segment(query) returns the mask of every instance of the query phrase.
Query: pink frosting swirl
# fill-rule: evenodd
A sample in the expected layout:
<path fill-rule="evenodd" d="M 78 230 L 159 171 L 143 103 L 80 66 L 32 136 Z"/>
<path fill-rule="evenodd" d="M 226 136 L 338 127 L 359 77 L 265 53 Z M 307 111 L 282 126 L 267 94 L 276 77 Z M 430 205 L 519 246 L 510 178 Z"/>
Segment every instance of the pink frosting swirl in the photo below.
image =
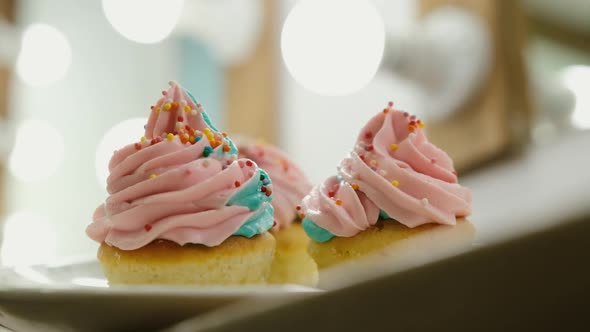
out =
<path fill-rule="evenodd" d="M 401 223 L 409 227 L 415 227 L 428 223 L 455 225 L 457 217 L 470 215 L 471 205 L 471 192 L 458 184 L 452 161 L 445 152 L 429 143 L 422 128 L 424 123 L 405 112 L 393 110 L 391 104 L 385 110 L 372 118 L 360 132 L 354 151 L 340 162 L 338 176 L 329 178 L 304 198 L 302 204 L 305 215 L 318 226 L 337 236 L 350 237 L 366 229 L 377 222 L 381 211 Z"/>
<path fill-rule="evenodd" d="M 275 217 L 280 228 L 288 227 L 296 217 L 296 209 L 305 195 L 311 190 L 312 186 L 305 174 L 287 155 L 272 145 L 259 143 L 250 143 L 243 140 L 238 140 L 238 148 L 240 156 L 251 159 L 257 163 L 259 167 L 265 170 L 269 175 L 273 182 L 273 199 L 271 204 L 274 207 Z"/>
<path fill-rule="evenodd" d="M 202 108 L 176 83 L 172 82 L 170 88 L 152 109 L 145 131 L 145 135 L 140 142 L 128 145 L 115 152 L 109 164 L 110 175 L 107 180 L 107 189 L 110 195 L 95 211 L 92 222 L 86 230 L 88 236 L 98 242 L 104 242 L 124 250 L 133 250 L 144 246 L 156 239 L 170 240 L 182 245 L 186 243 L 196 243 L 212 246 L 218 245 L 237 231 L 248 220 L 265 209 L 270 198 L 263 193 L 255 193 L 262 197 L 254 210 L 246 206 L 228 204 L 232 198 L 244 188 L 256 188 L 260 175 L 259 169 L 255 163 L 246 159 L 237 160 L 237 152 L 231 140 L 211 126 Z"/>

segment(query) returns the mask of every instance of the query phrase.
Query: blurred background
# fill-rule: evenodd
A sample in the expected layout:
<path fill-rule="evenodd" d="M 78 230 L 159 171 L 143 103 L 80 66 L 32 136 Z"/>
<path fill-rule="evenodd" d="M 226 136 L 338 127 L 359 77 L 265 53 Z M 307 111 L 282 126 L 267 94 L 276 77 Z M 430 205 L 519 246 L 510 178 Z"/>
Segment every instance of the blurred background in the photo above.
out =
<path fill-rule="evenodd" d="M 461 175 L 461 181 L 475 191 L 473 217 L 481 244 L 498 235 L 512 235 L 544 225 L 589 215 L 590 183 L 590 136 L 585 130 L 590 127 L 590 6 L 583 0 L 549 1 L 469 0 L 183 0 L 0 0 L 0 197 L 3 237 L 0 259 L 6 265 L 44 263 L 95 255 L 96 246 L 83 233 L 96 207 L 106 198 L 107 161 L 115 149 L 140 138 L 149 109 L 170 80 L 176 80 L 194 93 L 221 129 L 278 144 L 301 165 L 315 184 L 335 172 L 335 166 L 352 147 L 361 125 L 391 101 L 398 107 L 424 119 L 430 139 L 450 153 Z"/>

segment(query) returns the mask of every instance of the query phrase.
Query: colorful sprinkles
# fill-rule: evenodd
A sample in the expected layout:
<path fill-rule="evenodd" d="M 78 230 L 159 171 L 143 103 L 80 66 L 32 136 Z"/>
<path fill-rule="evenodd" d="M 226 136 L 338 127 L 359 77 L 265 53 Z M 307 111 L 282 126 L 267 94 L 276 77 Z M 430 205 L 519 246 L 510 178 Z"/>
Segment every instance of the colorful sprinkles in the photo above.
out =
<path fill-rule="evenodd" d="M 213 148 L 210 146 L 206 146 L 203 151 L 202 156 L 206 158 L 207 157 L 213 152 Z"/>
<path fill-rule="evenodd" d="M 384 178 L 389 174 L 385 169 L 378 169 L 379 163 L 378 158 L 374 159 L 374 155 L 370 153 L 375 151 L 374 141 L 375 133 L 371 131 L 365 131 L 360 138 L 365 139 L 357 143 L 356 150 L 357 156 L 374 171 Z M 416 130 L 420 128 L 424 128 L 425 124 L 415 115 L 411 115 L 407 112 L 399 111 L 407 121 L 408 139 L 412 140 L 416 138 Z M 327 197 L 332 200 L 338 206 L 342 206 L 343 202 L 340 198 L 336 198 L 337 190 L 333 188 L 326 192 Z M 390 114 L 395 114 L 393 109 L 394 103 L 390 101 L 387 103 L 387 107 L 383 109 L 384 117 Z M 296 214 L 302 221 L 305 217 L 300 205 L 295 208 Z M 342 180 L 344 184 L 349 184 L 353 190 L 360 190 L 359 183 L 352 183 Z M 398 143 L 390 143 L 388 147 L 390 151 L 397 151 L 399 147 Z M 399 187 L 401 181 L 394 179 L 390 182 L 393 187 Z M 428 198 L 423 198 L 419 200 L 424 206 L 429 204 Z M 353 179 L 360 179 L 360 177 L 351 172 L 350 175 Z M 429 160 L 433 164 L 437 163 L 435 158 Z M 457 175 L 456 171 L 452 172 Z"/>

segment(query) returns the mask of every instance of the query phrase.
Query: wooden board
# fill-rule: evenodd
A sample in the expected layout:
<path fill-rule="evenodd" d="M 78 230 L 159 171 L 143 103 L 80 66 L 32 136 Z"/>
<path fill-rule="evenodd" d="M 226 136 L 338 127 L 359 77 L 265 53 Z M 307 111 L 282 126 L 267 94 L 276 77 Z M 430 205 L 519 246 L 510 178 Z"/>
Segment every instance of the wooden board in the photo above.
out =
<path fill-rule="evenodd" d="M 277 123 L 275 98 L 278 90 L 278 80 L 276 66 L 277 39 L 276 34 L 278 30 L 275 23 L 277 2 L 271 0 L 263 0 L 264 20 L 258 46 L 246 61 L 228 70 L 226 74 L 228 85 L 228 96 L 225 122 L 229 131 L 233 134 L 240 134 L 270 142 L 275 142 Z"/>
<path fill-rule="evenodd" d="M 10 75 L 10 69 L 0 66 L 0 116 L 1 118 L 5 117 L 7 111 L 8 103 L 8 90 Z M 14 0 L 0 0 L 0 17 L 11 22 L 14 18 L 14 7 L 15 3 Z"/>
<path fill-rule="evenodd" d="M 7 117 L 9 101 L 8 102 L 10 76 L 11 72 L 11 68 L 5 68 L 0 65 L 0 121 Z M 14 21 L 15 7 L 15 0 L 0 0 L 0 18 L 4 18 L 10 22 Z M 0 194 L 0 215 L 5 214 L 5 206 L 4 191 L 6 173 L 4 164 L 0 162 L 0 187 L 2 190 L 2 194 Z"/>
<path fill-rule="evenodd" d="M 459 171 L 469 170 L 520 146 L 528 140 L 530 128 L 531 112 L 523 55 L 523 50 L 525 43 L 525 18 L 519 1 L 505 0 L 422 0 L 420 6 L 420 15 L 423 16 L 444 5 L 457 5 L 475 13 L 489 26 L 493 39 L 493 61 L 491 70 L 481 89 L 455 113 L 450 118 L 437 122 L 430 122 L 428 128 L 429 138 L 452 156 Z"/>

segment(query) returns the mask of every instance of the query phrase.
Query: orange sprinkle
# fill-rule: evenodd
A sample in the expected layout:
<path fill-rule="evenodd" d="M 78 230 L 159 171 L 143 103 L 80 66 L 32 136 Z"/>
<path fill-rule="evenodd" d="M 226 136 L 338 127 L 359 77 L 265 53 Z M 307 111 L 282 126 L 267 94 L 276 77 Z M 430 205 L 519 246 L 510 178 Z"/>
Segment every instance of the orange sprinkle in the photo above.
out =
<path fill-rule="evenodd" d="M 305 218 L 305 214 L 303 213 L 300 214 L 300 219 L 304 219 Z"/>
<path fill-rule="evenodd" d="M 189 135 L 189 142 L 191 143 L 195 143 L 196 139 L 195 140 L 195 136 L 191 135 L 190 137 Z"/>
<path fill-rule="evenodd" d="M 228 135 L 226 132 L 222 132 L 222 136 L 225 137 L 229 136 Z"/>
<path fill-rule="evenodd" d="M 336 199 L 335 203 L 337 204 L 335 205 L 342 205 L 342 201 L 340 199 Z"/>
<path fill-rule="evenodd" d="M 387 108 L 383 109 L 383 113 L 386 114 L 390 113 L 389 112 L 389 110 L 390 109 Z"/>
<path fill-rule="evenodd" d="M 171 106 L 173 110 L 177 109 L 179 106 L 178 102 L 173 102 Z"/>
<path fill-rule="evenodd" d="M 351 186 L 354 190 L 358 190 L 359 189 L 359 185 L 355 183 L 352 183 Z"/>
<path fill-rule="evenodd" d="M 229 145 L 225 144 L 224 146 L 223 144 L 223 152 L 229 152 L 231 149 Z"/>

